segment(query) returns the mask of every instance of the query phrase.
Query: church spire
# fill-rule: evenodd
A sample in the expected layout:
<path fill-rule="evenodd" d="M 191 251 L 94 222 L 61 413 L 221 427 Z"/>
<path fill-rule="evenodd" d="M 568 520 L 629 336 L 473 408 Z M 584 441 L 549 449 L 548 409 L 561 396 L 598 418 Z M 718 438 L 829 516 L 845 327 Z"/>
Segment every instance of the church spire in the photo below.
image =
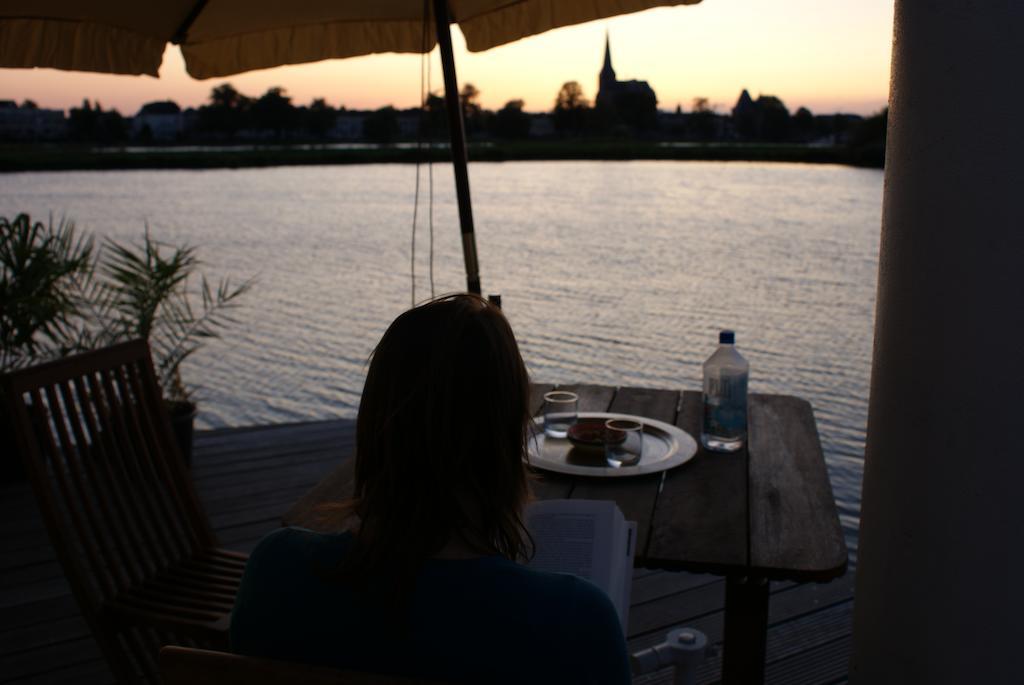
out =
<path fill-rule="evenodd" d="M 598 82 L 598 92 L 594 103 L 599 106 L 607 106 L 611 105 L 614 92 L 617 86 L 617 79 L 612 65 L 610 47 L 610 35 L 606 29 L 606 46 L 603 67 L 600 72 Z"/>
<path fill-rule="evenodd" d="M 615 73 L 612 64 L 610 50 L 610 32 L 606 29 L 606 48 L 603 67 L 601 73 L 602 80 L 603 79 L 609 76 L 612 81 L 615 77 Z"/>

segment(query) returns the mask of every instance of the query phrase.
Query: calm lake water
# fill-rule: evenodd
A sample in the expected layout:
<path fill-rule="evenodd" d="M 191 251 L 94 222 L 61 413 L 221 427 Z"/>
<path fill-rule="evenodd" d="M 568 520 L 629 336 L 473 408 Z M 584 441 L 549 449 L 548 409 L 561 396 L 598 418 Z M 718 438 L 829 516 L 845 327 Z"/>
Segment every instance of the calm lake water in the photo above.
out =
<path fill-rule="evenodd" d="M 533 377 L 537 380 L 699 389 L 702 362 L 715 348 L 719 328 L 735 328 L 738 346 L 751 363 L 750 391 L 798 394 L 813 404 L 843 522 L 855 558 L 872 336 L 883 172 L 834 166 L 700 162 L 540 162 L 471 165 L 470 173 L 484 293 L 500 293 Z M 385 327 L 411 302 L 410 250 L 415 174 L 413 166 L 372 165 L 193 171 L 61 172 L 2 175 L 0 215 L 66 216 L 97 235 L 137 241 L 147 223 L 157 240 L 197 244 L 208 275 L 259 279 L 240 313 L 240 324 L 196 355 L 186 370 L 186 380 L 200 387 L 202 427 L 212 427 L 355 416 L 365 372 L 365 361 Z M 451 168 L 434 165 L 434 283 L 437 294 L 465 288 Z M 424 195 L 417 238 L 416 299 L 429 296 L 429 239 Z"/>

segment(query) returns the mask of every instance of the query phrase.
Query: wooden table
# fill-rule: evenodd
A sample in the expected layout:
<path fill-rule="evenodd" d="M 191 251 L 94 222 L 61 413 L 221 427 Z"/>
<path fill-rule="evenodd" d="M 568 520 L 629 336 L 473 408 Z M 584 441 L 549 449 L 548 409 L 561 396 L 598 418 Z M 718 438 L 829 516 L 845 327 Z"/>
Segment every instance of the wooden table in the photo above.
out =
<path fill-rule="evenodd" d="M 846 571 L 847 552 L 810 403 L 797 397 L 751 394 L 748 400 L 748 446 L 734 454 L 714 454 L 701 449 L 690 462 L 667 472 L 623 479 L 587 478 L 544 473 L 533 489 L 538 498 L 610 499 L 616 501 L 627 519 L 638 522 L 637 566 L 717 574 L 727 577 L 724 633 L 723 682 L 730 683 L 763 682 L 770 580 L 828 582 Z M 676 425 L 697 438 L 700 431 L 701 396 L 698 392 L 585 385 L 557 386 L 579 394 L 579 411 L 616 412 L 648 417 Z M 346 460 L 288 511 L 284 523 L 317 528 L 314 508 L 320 503 L 346 497 L 351 493 L 353 460 Z M 534 384 L 531 395 L 532 410 L 540 411 L 543 394 L 555 386 Z"/>

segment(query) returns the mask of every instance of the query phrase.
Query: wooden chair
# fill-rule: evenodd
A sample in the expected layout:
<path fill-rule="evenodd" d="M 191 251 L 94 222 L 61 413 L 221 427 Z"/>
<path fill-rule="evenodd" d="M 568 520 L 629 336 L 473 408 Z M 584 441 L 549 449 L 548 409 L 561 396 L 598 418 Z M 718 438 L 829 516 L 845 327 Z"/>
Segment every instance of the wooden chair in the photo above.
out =
<path fill-rule="evenodd" d="M 175 646 L 165 646 L 160 651 L 159 657 L 161 673 L 164 685 L 400 685 L 427 685 L 427 681 L 416 680 L 402 677 L 341 670 L 260 658 L 248 657 L 219 652 Z"/>
<path fill-rule="evenodd" d="M 158 682 L 158 652 L 160 645 L 172 643 L 226 648 L 230 614 L 247 556 L 220 549 L 182 462 L 156 379 L 147 343 L 134 341 L 8 374 L 2 377 L 3 397 L 14 423 L 18 450 L 23 459 L 52 542 L 75 597 L 119 682 Z"/>

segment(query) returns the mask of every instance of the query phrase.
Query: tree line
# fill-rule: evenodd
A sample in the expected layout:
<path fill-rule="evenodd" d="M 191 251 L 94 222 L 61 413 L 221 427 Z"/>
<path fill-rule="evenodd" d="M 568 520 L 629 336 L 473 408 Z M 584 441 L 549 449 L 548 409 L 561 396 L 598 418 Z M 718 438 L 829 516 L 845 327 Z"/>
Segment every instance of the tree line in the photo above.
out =
<path fill-rule="evenodd" d="M 633 138 L 703 142 L 848 143 L 884 148 L 884 112 L 868 119 L 846 114 L 816 115 L 803 106 L 791 113 L 780 99 L 766 94 L 751 100 L 745 90 L 733 111 L 721 113 L 704 97 L 694 98 L 688 111 L 658 111 L 655 97 L 632 97 L 627 93 L 592 104 L 577 81 L 563 83 L 547 112 L 527 113 L 522 99 L 510 99 L 497 111 L 482 107 L 479 88 L 467 82 L 458 95 L 469 140 L 543 138 Z M 186 120 L 172 142 L 221 143 L 248 140 L 287 142 L 310 142 L 344 138 L 387 144 L 402 140 L 447 140 L 446 100 L 437 93 L 428 94 L 422 107 L 402 110 L 389 106 L 366 112 L 331 106 L 322 98 L 313 99 L 309 105 L 296 105 L 283 87 L 272 87 L 258 97 L 250 97 L 226 82 L 212 89 L 206 103 L 183 114 L 175 103 L 149 103 L 139 113 L 178 113 Z M 67 120 L 68 140 L 106 144 L 152 139 L 152 132 L 97 102 L 84 101 L 81 107 L 71 108 Z M 356 123 L 345 130 L 338 127 L 345 114 Z M 36 105 L 27 101 L 22 108 Z"/>

